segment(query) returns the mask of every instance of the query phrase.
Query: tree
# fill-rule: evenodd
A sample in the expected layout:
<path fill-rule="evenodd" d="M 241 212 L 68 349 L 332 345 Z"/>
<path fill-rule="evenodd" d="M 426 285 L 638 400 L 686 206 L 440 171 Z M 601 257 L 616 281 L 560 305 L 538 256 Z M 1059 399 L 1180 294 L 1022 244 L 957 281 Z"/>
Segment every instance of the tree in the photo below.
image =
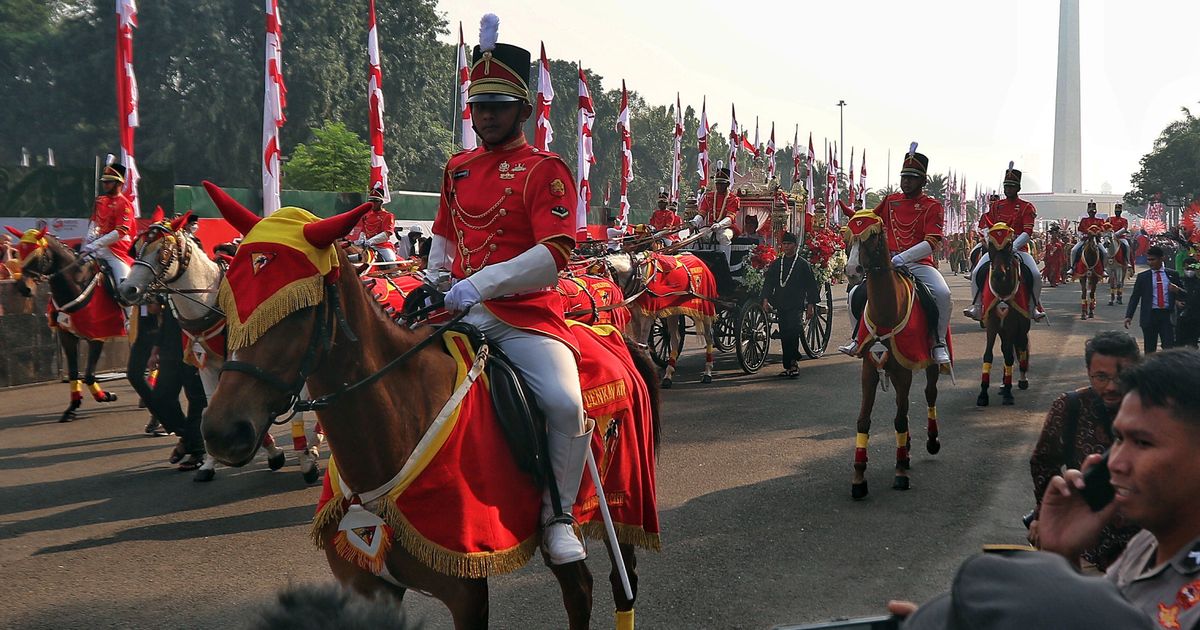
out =
<path fill-rule="evenodd" d="M 1125 195 L 1125 202 L 1134 206 L 1143 206 L 1157 194 L 1162 194 L 1167 205 L 1186 205 L 1200 196 L 1200 173 L 1194 166 L 1200 162 L 1200 120 L 1193 116 L 1189 109 L 1182 108 L 1184 118 L 1168 124 L 1156 140 L 1151 151 L 1140 159 L 1141 168 L 1130 177 L 1134 188 Z"/>
<path fill-rule="evenodd" d="M 369 145 L 340 122 L 331 122 L 318 129 L 313 130 L 313 142 L 297 145 L 284 165 L 284 185 L 289 189 L 352 192 L 364 191 L 369 187 L 370 159 L 371 151 Z"/>

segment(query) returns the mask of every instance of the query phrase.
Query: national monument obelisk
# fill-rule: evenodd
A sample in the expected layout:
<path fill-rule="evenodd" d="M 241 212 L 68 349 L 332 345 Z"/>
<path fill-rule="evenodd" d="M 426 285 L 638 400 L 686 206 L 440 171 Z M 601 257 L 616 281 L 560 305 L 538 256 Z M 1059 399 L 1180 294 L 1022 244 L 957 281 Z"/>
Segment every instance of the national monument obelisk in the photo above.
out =
<path fill-rule="evenodd" d="M 1079 0 L 1060 0 L 1056 102 L 1054 135 L 1052 193 L 1082 193 L 1081 160 L 1080 39 L 1079 34 Z"/>

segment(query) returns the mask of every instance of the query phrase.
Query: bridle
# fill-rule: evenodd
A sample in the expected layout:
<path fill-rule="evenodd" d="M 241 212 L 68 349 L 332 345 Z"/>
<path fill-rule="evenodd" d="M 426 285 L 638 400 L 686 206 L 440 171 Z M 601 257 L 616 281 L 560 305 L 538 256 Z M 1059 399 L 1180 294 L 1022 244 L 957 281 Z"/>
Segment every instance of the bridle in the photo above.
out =
<path fill-rule="evenodd" d="M 191 261 L 192 249 L 186 241 L 188 237 L 180 233 L 174 233 L 166 226 L 159 224 L 153 224 L 146 231 L 139 235 L 134 245 L 138 255 L 132 265 L 146 267 L 153 275 L 149 288 L 158 291 L 166 291 L 168 285 L 177 281 L 185 274 Z M 152 264 L 141 259 L 149 243 L 162 242 L 159 248 L 156 262 L 158 266 L 157 271 Z M 173 263 L 177 263 L 175 273 L 167 278 L 167 274 Z"/>

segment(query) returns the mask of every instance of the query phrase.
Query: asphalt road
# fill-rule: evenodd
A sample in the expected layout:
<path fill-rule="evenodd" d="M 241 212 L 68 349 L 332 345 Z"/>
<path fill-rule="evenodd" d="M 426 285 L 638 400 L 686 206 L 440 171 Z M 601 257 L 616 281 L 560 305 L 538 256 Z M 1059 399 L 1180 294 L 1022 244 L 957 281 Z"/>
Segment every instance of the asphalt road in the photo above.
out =
<path fill-rule="evenodd" d="M 1062 391 L 1084 384 L 1082 345 L 1091 333 L 1121 326 L 1118 307 L 1100 306 L 1096 320 L 1078 321 L 1078 285 L 1045 290 L 1051 323 L 1034 328 L 1030 391 L 1017 391 L 1016 406 L 975 407 L 984 334 L 958 313 L 969 297 L 965 280 L 957 277 L 954 325 L 958 385 L 943 377 L 939 402 L 943 449 L 937 457 L 925 453 L 923 421 L 914 422 L 912 491 L 892 491 L 892 395 L 880 395 L 874 417 L 869 499 L 855 503 L 849 493 L 855 419 L 859 400 L 858 363 L 836 353 L 803 363 L 799 380 L 777 379 L 779 343 L 773 345 L 773 361 L 759 375 L 743 376 L 732 354 L 720 357 L 712 385 L 698 383 L 702 360 L 694 348 L 683 358 L 675 389 L 664 393 L 664 435 L 657 470 L 664 551 L 640 557 L 639 628 L 768 628 L 776 624 L 880 613 L 887 598 L 925 599 L 947 588 L 956 566 L 984 543 L 1024 543 L 1020 518 L 1032 502 L 1027 460 L 1047 406 Z M 0 390 L 0 628 L 244 628 L 280 586 L 330 580 L 322 554 L 312 547 L 306 534 L 320 489 L 304 486 L 291 451 L 287 468 L 271 473 L 260 459 L 243 469 L 220 468 L 215 482 L 200 485 L 164 462 L 174 438 L 152 438 L 141 433 L 146 417 L 123 380 L 112 387 L 122 398 L 109 406 L 86 401 L 80 421 L 65 426 L 55 422 L 67 399 L 67 385 L 51 384 Z M 493 628 L 562 628 L 566 622 L 552 574 L 536 559 L 522 571 L 493 580 L 490 593 Z M 597 575 L 594 626 L 613 626 L 602 548 L 593 544 L 592 571 Z M 449 627 L 449 616 L 439 603 L 410 593 L 405 607 L 430 628 Z M 917 419 L 922 417 L 921 376 L 911 396 Z M 839 303 L 835 343 L 849 327 Z"/>

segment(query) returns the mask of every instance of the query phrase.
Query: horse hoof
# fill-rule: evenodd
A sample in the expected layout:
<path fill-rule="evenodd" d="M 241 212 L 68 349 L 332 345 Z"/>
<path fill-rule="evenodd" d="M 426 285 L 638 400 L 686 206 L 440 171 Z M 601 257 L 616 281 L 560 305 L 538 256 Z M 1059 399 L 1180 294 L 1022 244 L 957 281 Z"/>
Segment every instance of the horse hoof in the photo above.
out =
<path fill-rule="evenodd" d="M 852 498 L 855 500 L 860 500 L 865 498 L 868 494 L 868 484 L 865 480 L 860 483 L 852 483 Z"/>
<path fill-rule="evenodd" d="M 1081 320 L 1085 320 L 1087 319 L 1087 315 L 1085 314 L 1081 314 Z"/>
<path fill-rule="evenodd" d="M 99 402 L 114 402 L 118 400 L 118 398 L 116 394 L 109 392 L 105 392 L 105 398 Z"/>
<path fill-rule="evenodd" d="M 661 380 L 661 389 L 670 389 L 673 383 L 672 380 L 673 379 L 665 378 Z"/>
<path fill-rule="evenodd" d="M 268 457 L 267 462 L 269 469 L 274 471 L 281 469 L 285 464 L 285 453 L 281 451 L 275 455 Z"/>
<path fill-rule="evenodd" d="M 320 479 L 322 472 L 320 466 L 315 465 L 309 470 L 303 472 L 302 475 L 305 482 L 310 485 L 315 483 Z"/>
<path fill-rule="evenodd" d="M 977 406 L 989 406 L 989 396 L 985 393 L 981 393 L 977 398 L 976 402 Z"/>
<path fill-rule="evenodd" d="M 712 376 L 708 374 L 704 374 L 702 377 L 701 382 L 704 384 L 708 384 L 712 383 Z"/>
<path fill-rule="evenodd" d="M 193 482 L 211 482 L 215 477 L 215 469 L 211 468 L 200 468 L 195 473 L 193 477 Z"/>
<path fill-rule="evenodd" d="M 1015 404 L 1015 399 L 1011 393 L 1011 391 L 1001 391 L 1002 405 L 1009 406 Z"/>
<path fill-rule="evenodd" d="M 1123 304 L 1123 302 L 1122 298 L 1118 298 L 1116 302 L 1119 305 Z"/>
<path fill-rule="evenodd" d="M 926 448 L 929 454 L 935 455 L 939 453 L 941 448 L 940 441 L 936 438 L 931 438 L 927 440 Z"/>
<path fill-rule="evenodd" d="M 1018 388 L 1022 390 L 1027 390 L 1029 387 L 1029 382 L 1026 380 L 1020 380 L 1018 383 Z"/>
<path fill-rule="evenodd" d="M 893 489 L 898 490 L 904 491 L 910 489 L 910 484 L 908 476 L 897 476 L 894 478 Z"/>
<path fill-rule="evenodd" d="M 66 423 L 73 422 L 77 417 L 76 413 L 73 409 L 69 409 L 63 413 L 58 421 L 60 423 Z"/>

